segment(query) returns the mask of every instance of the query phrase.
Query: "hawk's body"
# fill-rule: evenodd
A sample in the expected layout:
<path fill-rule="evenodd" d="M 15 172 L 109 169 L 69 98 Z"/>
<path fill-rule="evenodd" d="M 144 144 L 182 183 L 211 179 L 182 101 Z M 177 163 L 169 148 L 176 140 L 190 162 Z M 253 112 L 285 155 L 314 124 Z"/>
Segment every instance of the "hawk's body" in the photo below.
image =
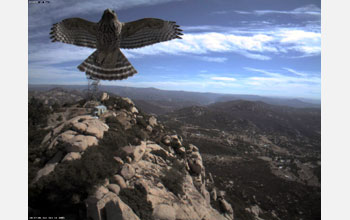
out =
<path fill-rule="evenodd" d="M 93 53 L 82 63 L 77 68 L 85 73 L 89 76 L 96 79 L 113 80 L 121 80 L 133 75 L 137 72 L 120 50 L 121 47 L 126 49 L 137 48 L 177 38 L 182 34 L 176 23 L 153 18 L 146 18 L 131 22 L 123 23 L 119 21 L 115 12 L 107 8 L 98 24 L 78 18 L 74 18 L 66 19 L 57 24 L 53 24 L 51 35 L 52 41 L 60 41 L 66 43 L 98 49 Z"/>

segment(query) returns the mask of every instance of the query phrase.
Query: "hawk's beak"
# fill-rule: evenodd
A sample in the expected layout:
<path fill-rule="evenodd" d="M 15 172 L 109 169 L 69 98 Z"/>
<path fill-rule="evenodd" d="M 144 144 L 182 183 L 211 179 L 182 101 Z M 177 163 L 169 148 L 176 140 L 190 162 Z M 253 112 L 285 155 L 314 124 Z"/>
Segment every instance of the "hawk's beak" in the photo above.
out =
<path fill-rule="evenodd" d="M 113 13 L 111 9 L 107 9 L 103 12 L 106 13 L 114 14 Z"/>

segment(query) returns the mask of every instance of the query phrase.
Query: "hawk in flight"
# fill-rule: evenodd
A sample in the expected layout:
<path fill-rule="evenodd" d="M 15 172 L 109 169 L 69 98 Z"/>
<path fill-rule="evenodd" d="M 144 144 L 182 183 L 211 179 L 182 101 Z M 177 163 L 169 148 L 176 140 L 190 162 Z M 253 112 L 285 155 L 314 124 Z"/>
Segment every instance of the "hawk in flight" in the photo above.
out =
<path fill-rule="evenodd" d="M 97 48 L 87 59 L 78 66 L 79 71 L 86 72 L 86 75 L 94 79 L 111 80 L 121 80 L 133 75 L 137 72 L 121 51 L 120 48 L 128 49 L 137 48 L 153 44 L 178 38 L 181 39 L 182 31 L 176 23 L 172 21 L 166 21 L 154 18 L 146 18 L 130 22 L 123 23 L 118 20 L 117 15 L 112 9 L 106 9 L 103 14 L 99 22 L 95 23 L 79 18 L 73 18 L 65 19 L 60 22 L 53 25 L 50 35 L 53 42 L 58 41 L 79 46 Z"/>

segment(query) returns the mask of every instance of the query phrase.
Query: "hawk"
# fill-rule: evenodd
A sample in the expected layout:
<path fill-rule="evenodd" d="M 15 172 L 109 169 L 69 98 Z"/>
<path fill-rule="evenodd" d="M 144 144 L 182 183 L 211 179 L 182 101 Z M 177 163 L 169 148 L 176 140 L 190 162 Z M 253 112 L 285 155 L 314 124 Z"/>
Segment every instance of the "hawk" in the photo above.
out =
<path fill-rule="evenodd" d="M 88 58 L 77 67 L 80 71 L 85 72 L 87 76 L 94 79 L 111 80 L 120 80 L 125 79 L 137 73 L 135 69 L 121 51 L 120 48 L 127 49 L 138 48 L 149 45 L 178 38 L 181 39 L 182 31 L 174 21 L 167 21 L 155 18 L 145 18 L 138 20 L 124 23 L 119 21 L 116 13 L 110 9 L 106 9 L 98 23 L 92 22 L 79 18 L 71 18 L 65 19 L 60 22 L 53 25 L 50 33 L 52 42 L 59 41 L 65 43 L 92 48 L 97 48 Z"/>

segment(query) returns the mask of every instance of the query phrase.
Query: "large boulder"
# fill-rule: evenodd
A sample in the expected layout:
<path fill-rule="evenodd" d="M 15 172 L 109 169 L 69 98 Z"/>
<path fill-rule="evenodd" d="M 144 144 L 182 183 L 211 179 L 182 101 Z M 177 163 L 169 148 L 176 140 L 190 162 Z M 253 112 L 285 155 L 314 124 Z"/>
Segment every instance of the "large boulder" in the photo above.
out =
<path fill-rule="evenodd" d="M 124 163 L 124 161 L 119 157 L 113 157 L 113 158 L 118 164 L 123 165 Z"/>
<path fill-rule="evenodd" d="M 179 139 L 178 135 L 172 135 L 171 138 L 171 146 L 176 149 L 177 148 L 183 147 L 182 146 L 182 144 L 180 138 Z"/>
<path fill-rule="evenodd" d="M 216 188 L 213 188 L 210 194 L 212 199 L 215 201 L 217 200 L 217 193 Z"/>
<path fill-rule="evenodd" d="M 135 105 L 131 99 L 124 97 L 121 99 L 123 100 L 129 104 L 133 106 Z"/>
<path fill-rule="evenodd" d="M 132 178 L 135 174 L 135 170 L 133 166 L 127 163 L 125 163 L 120 172 L 123 177 L 127 180 Z"/>
<path fill-rule="evenodd" d="M 133 158 L 135 162 L 137 162 L 141 159 L 144 154 L 146 150 L 146 144 L 145 142 L 141 142 L 141 145 L 136 146 L 134 151 L 133 154 Z"/>
<path fill-rule="evenodd" d="M 101 101 L 104 101 L 109 99 L 109 95 L 105 92 L 103 92 L 101 96 Z"/>
<path fill-rule="evenodd" d="M 71 123 L 72 128 L 77 131 L 84 134 L 86 133 L 87 134 L 92 135 L 100 139 L 102 139 L 105 131 L 108 131 L 109 127 L 104 123 L 97 118 L 95 118 L 91 116 L 87 117 L 88 116 L 83 116 L 85 117 L 82 117 L 77 120 L 72 120 Z"/>
<path fill-rule="evenodd" d="M 35 178 L 34 177 L 33 183 L 37 182 L 42 176 L 45 176 L 49 174 L 53 171 L 54 171 L 54 170 L 57 165 L 58 164 L 46 164 L 43 168 L 38 171 Z"/>
<path fill-rule="evenodd" d="M 70 143 L 71 139 L 72 139 L 77 135 L 79 134 L 75 131 L 71 130 L 66 130 L 65 132 L 61 133 L 59 137 L 61 139 L 59 139 L 60 141 Z"/>
<path fill-rule="evenodd" d="M 132 112 L 134 114 L 138 114 L 139 112 L 135 106 L 133 106 L 130 108 L 130 112 Z"/>
<path fill-rule="evenodd" d="M 233 214 L 233 210 L 231 205 L 224 199 L 220 199 L 219 202 L 220 200 L 220 205 L 222 209 L 223 212 L 226 213 Z"/>
<path fill-rule="evenodd" d="M 103 198 L 99 200 L 95 198 L 90 197 L 85 201 L 87 212 L 87 219 L 98 220 L 140 220 L 138 216 L 133 212 L 131 208 L 124 203 L 117 195 L 111 192 L 108 192 Z"/>
<path fill-rule="evenodd" d="M 155 220 L 175 220 L 176 218 L 176 214 L 175 209 L 171 206 L 164 204 L 160 204 L 155 207 L 153 211 L 153 216 Z"/>
<path fill-rule="evenodd" d="M 126 155 L 131 157 L 132 158 L 134 162 L 138 162 L 143 156 L 146 151 L 146 142 L 142 141 L 140 145 L 136 146 L 126 146 L 122 148 L 122 149 Z"/>
<path fill-rule="evenodd" d="M 119 175 L 114 175 L 112 178 L 111 182 L 113 183 L 117 183 L 120 187 L 122 189 L 127 188 L 127 185 L 123 177 Z"/>
<path fill-rule="evenodd" d="M 149 119 L 149 125 L 153 127 L 155 127 L 157 124 L 158 126 L 157 119 L 153 116 L 152 115 Z"/>
<path fill-rule="evenodd" d="M 190 169 L 194 174 L 199 175 L 200 175 L 204 169 L 202 158 L 199 152 L 197 151 L 193 151 L 192 153 L 188 155 L 188 164 Z"/>
<path fill-rule="evenodd" d="M 104 124 L 104 123 L 97 119 L 92 119 L 94 120 L 88 120 L 83 122 L 87 125 L 87 127 L 85 131 L 86 133 L 94 136 L 100 139 L 102 139 L 105 131 L 108 131 L 109 128 L 108 125 Z"/>
<path fill-rule="evenodd" d="M 171 143 L 171 137 L 169 135 L 165 135 L 162 139 L 162 141 L 165 145 L 169 146 Z"/>
<path fill-rule="evenodd" d="M 66 151 L 69 152 L 81 152 L 86 150 L 87 148 L 88 147 L 99 144 L 98 143 L 98 141 L 96 137 L 94 136 L 84 135 L 78 134 L 76 131 L 68 130 L 59 135 L 59 136 L 58 140 L 69 144 L 67 147 Z"/>
<path fill-rule="evenodd" d="M 104 195 L 108 193 L 109 191 L 106 187 L 102 186 L 98 186 L 98 188 L 97 186 L 93 195 L 94 198 L 98 199 L 102 199 Z"/>
<path fill-rule="evenodd" d="M 120 190 L 120 186 L 116 184 L 110 184 L 108 185 L 107 186 L 107 187 L 109 190 L 117 195 L 119 195 Z"/>
<path fill-rule="evenodd" d="M 118 123 L 122 124 L 125 130 L 130 129 L 132 126 L 131 122 L 131 118 L 127 113 L 123 111 L 119 111 L 116 116 L 116 119 L 120 122 Z"/>
<path fill-rule="evenodd" d="M 79 159 L 81 158 L 81 154 L 78 152 L 71 152 L 67 154 L 66 155 L 62 160 L 62 162 L 66 161 L 70 161 L 74 160 Z"/>
<path fill-rule="evenodd" d="M 191 144 L 189 144 L 189 149 L 193 152 L 198 152 L 199 151 L 197 147 L 195 145 Z"/>
<path fill-rule="evenodd" d="M 203 169 L 203 165 L 201 160 L 195 159 L 190 159 L 189 161 L 188 159 L 188 164 L 190 169 L 194 174 L 199 175 L 200 175 Z"/>
<path fill-rule="evenodd" d="M 147 143 L 146 148 L 146 150 L 150 151 L 155 150 L 165 150 L 157 144 L 153 143 Z"/>
<path fill-rule="evenodd" d="M 208 205 L 209 203 L 210 205 L 210 194 L 207 190 L 205 186 L 205 184 L 202 184 L 200 188 L 200 191 L 201 193 L 204 197 Z"/>
<path fill-rule="evenodd" d="M 259 216 L 262 212 L 261 208 L 257 205 L 253 205 L 255 206 L 252 206 L 249 208 L 244 209 L 248 212 L 252 213 L 255 217 L 257 219 L 262 219 L 260 218 L 259 217 Z"/>
<path fill-rule="evenodd" d="M 77 135 L 72 138 L 64 142 L 71 144 L 67 146 L 66 151 L 69 152 L 81 152 L 85 151 L 88 147 L 97 145 L 98 143 L 98 141 L 96 137 L 95 136 L 81 135 Z"/>

